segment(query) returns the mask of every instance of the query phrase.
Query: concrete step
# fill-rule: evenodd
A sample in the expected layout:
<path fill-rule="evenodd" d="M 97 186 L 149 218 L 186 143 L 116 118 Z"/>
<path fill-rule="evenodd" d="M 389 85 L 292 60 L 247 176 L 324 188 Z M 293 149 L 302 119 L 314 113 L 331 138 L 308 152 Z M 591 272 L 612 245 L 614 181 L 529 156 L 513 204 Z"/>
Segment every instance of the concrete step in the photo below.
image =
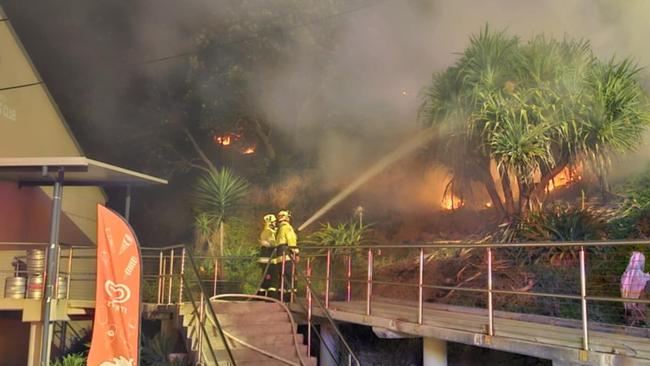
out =
<path fill-rule="evenodd" d="M 242 335 L 238 336 L 241 340 L 250 344 L 254 346 L 266 349 L 265 347 L 293 345 L 294 344 L 293 335 L 289 333 L 285 334 L 262 334 Z M 296 337 L 299 345 L 304 343 L 304 338 L 302 334 L 297 334 Z"/>
<path fill-rule="evenodd" d="M 285 312 L 280 304 L 258 301 L 233 301 L 231 302 L 213 302 L 212 305 L 216 314 L 262 314 L 276 312 Z"/>
<path fill-rule="evenodd" d="M 263 325 L 243 325 L 234 327 L 230 327 L 224 328 L 227 332 L 235 336 L 244 336 L 267 335 L 271 335 L 292 334 L 295 330 L 289 321 L 283 323 L 282 322 L 270 323 Z M 216 334 L 217 330 L 213 328 L 213 334 L 217 335 Z"/>
<path fill-rule="evenodd" d="M 263 325 L 268 323 L 289 322 L 289 318 L 286 312 L 274 312 L 252 313 L 229 313 L 219 314 L 218 317 L 220 324 L 225 328 L 233 326 L 254 325 Z"/>
<path fill-rule="evenodd" d="M 265 366 L 288 366 L 283 362 L 270 358 L 262 363 Z M 260 366 L 260 360 L 256 360 L 254 361 L 249 361 L 237 362 L 237 366 Z M 317 366 L 317 359 L 313 357 L 307 357 L 303 357 L 305 362 L 305 366 Z M 296 359 L 296 363 L 300 363 L 297 361 Z"/>
<path fill-rule="evenodd" d="M 246 362 L 257 361 L 259 362 L 273 360 L 273 359 L 259 352 L 246 348 L 233 348 L 231 351 L 235 360 L 238 364 L 241 362 Z M 284 358 L 291 361 L 298 362 L 298 358 L 294 346 L 284 346 L 282 347 L 278 347 L 271 349 L 264 349 L 265 351 Z M 224 350 L 216 351 L 218 359 L 227 359 L 227 354 Z M 302 355 L 306 355 L 306 346 L 301 346 L 299 349 Z"/>

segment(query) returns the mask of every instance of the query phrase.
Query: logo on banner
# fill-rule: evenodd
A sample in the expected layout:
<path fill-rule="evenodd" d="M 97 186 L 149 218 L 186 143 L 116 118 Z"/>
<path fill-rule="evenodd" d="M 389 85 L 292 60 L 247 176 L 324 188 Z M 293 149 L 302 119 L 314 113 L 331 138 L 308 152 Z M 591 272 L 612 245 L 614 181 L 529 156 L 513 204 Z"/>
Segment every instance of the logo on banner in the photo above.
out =
<path fill-rule="evenodd" d="M 110 280 L 106 280 L 104 287 L 110 303 L 119 304 L 127 302 L 131 296 L 131 292 L 127 285 L 121 284 L 117 284 Z"/>
<path fill-rule="evenodd" d="M 121 356 L 119 358 L 115 358 L 111 361 L 107 361 L 103 362 L 100 366 L 134 366 L 134 360 L 132 359 L 126 359 L 125 357 Z"/>

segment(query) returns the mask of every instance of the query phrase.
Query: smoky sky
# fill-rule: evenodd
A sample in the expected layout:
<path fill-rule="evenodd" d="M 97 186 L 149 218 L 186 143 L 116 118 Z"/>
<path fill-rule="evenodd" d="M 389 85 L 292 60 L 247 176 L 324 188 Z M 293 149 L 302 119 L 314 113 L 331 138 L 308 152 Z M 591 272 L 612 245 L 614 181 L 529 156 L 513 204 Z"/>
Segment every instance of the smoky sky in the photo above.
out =
<path fill-rule="evenodd" d="M 35 34 L 37 49 L 29 49 L 41 59 L 49 57 L 62 71 L 49 73 L 51 81 L 64 90 L 62 97 L 71 100 L 83 94 L 84 105 L 66 104 L 70 108 L 79 108 L 82 117 L 101 133 L 111 134 L 116 124 L 149 117 L 136 113 L 137 98 L 127 97 L 124 91 L 135 77 L 165 78 L 174 65 L 188 61 L 182 57 L 152 64 L 145 61 L 191 52 L 201 31 L 225 21 L 257 22 L 262 30 L 265 26 L 286 27 L 294 45 L 270 66 L 258 63 L 256 82 L 248 87 L 250 96 L 272 126 L 288 136 L 294 145 L 317 154 L 318 170 L 325 183 L 335 185 L 351 179 L 369 163 L 417 131 L 416 115 L 420 99 L 419 91 L 431 80 L 432 74 L 450 66 L 467 44 L 469 36 L 478 32 L 486 25 L 526 39 L 536 34 L 589 39 L 599 58 L 631 57 L 641 65 L 650 65 L 650 49 L 647 45 L 647 36 L 650 32 L 650 2 L 643 0 L 558 0 L 536 1 L 508 0 L 416 0 L 328 1 L 329 8 L 321 13 L 307 12 L 304 8 L 318 6 L 318 1 L 263 0 L 249 1 L 205 0 L 67 1 L 44 3 L 33 1 L 3 0 L 10 16 L 14 10 L 22 19 L 21 29 Z M 329 39 L 313 39 L 322 31 Z M 204 96 L 206 100 L 214 97 L 209 90 Z M 253 37 L 257 35 L 242 33 L 239 37 Z M 212 93 L 228 93 L 222 89 Z"/>

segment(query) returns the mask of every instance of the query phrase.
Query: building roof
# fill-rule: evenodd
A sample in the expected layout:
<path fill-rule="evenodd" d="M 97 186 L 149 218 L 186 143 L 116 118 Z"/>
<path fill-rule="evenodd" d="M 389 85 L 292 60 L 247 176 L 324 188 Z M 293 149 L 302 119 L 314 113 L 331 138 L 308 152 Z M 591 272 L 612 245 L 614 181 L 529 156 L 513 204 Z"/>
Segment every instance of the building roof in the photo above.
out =
<path fill-rule="evenodd" d="M 42 186 L 53 185 L 57 178 L 58 171 L 62 169 L 64 173 L 64 186 L 141 186 L 167 184 L 166 180 L 138 172 L 83 157 L 20 157 L 14 158 L 0 157 L 0 180 L 13 181 L 21 185 L 35 185 Z"/>

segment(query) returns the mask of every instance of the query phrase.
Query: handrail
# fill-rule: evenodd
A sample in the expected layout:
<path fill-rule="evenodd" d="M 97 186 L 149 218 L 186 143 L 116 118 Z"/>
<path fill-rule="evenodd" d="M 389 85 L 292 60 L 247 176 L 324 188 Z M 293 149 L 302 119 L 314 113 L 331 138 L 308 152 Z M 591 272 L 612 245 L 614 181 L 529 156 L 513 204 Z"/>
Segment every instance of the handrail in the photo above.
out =
<path fill-rule="evenodd" d="M 223 341 L 225 350 L 226 350 L 229 359 L 233 366 L 237 366 L 233 356 L 229 346 L 228 346 L 225 335 L 213 308 L 211 305 L 207 307 L 220 337 Z M 191 266 L 192 270 L 197 277 L 200 290 L 205 299 L 210 299 L 206 292 L 202 282 L 200 279 L 198 268 L 190 251 L 186 250 L 187 259 L 188 259 Z"/>
<path fill-rule="evenodd" d="M 256 299 L 273 302 L 280 305 L 289 317 L 293 329 L 298 329 L 290 309 L 284 303 L 276 299 L 265 296 L 242 294 L 222 294 L 211 297 L 209 301 L 218 300 L 225 298 L 239 298 Z M 228 337 L 243 345 L 248 348 L 252 349 L 269 357 L 273 358 L 290 365 L 298 365 L 293 362 L 251 345 L 225 331 L 223 332 Z M 292 336 L 296 353 L 302 366 L 306 364 L 299 347 L 299 343 L 295 332 L 292 332 Z"/>
<path fill-rule="evenodd" d="M 202 342 L 202 337 L 205 337 L 211 355 L 215 363 L 218 364 L 218 359 L 216 356 L 214 349 L 208 336 L 206 335 L 208 334 L 204 324 L 201 319 L 200 310 L 195 301 L 190 288 L 186 279 L 184 281 L 184 285 L 187 289 L 187 294 L 192 305 L 195 313 L 195 318 L 200 326 L 199 333 L 200 338 L 199 342 Z M 201 348 L 199 349 L 199 363 L 202 356 Z M 228 347 L 225 341 L 224 341 L 225 346 Z M 186 275 L 182 275 L 183 277 Z"/>
<path fill-rule="evenodd" d="M 351 245 L 329 246 L 300 246 L 300 250 L 355 249 L 437 249 L 444 248 L 465 249 L 510 248 L 543 247 L 603 247 L 639 245 L 644 246 L 650 246 L 650 240 L 618 240 L 616 241 L 591 241 L 555 242 L 551 241 L 541 242 L 505 243 L 480 243 L 472 244 L 472 242 L 462 241 L 440 241 L 416 243 L 407 243 L 398 245 L 392 244 L 371 244 Z"/>
<path fill-rule="evenodd" d="M 337 336 L 344 346 L 349 355 L 355 362 L 357 366 L 361 365 L 359 360 L 352 350 L 350 346 L 345 339 L 328 310 L 321 302 L 315 294 L 315 292 L 311 284 L 311 282 L 300 270 L 296 270 L 295 273 L 306 285 L 312 295 L 311 297 L 315 300 L 317 305 L 325 316 L 328 321 L 334 330 Z M 296 256 L 294 252 L 290 251 L 290 254 L 294 263 L 297 263 Z M 283 280 L 287 282 L 286 277 L 283 277 Z"/>

